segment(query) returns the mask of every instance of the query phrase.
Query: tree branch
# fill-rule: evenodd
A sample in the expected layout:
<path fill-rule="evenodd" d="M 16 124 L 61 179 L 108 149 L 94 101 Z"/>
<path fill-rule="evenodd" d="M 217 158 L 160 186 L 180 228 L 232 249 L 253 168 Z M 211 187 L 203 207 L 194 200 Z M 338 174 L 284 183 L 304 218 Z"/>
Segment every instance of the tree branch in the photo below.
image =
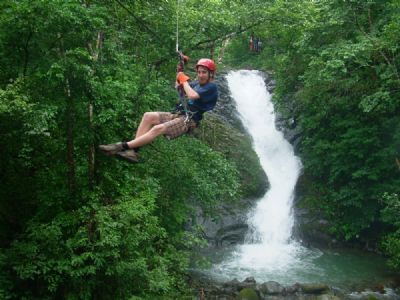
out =
<path fill-rule="evenodd" d="M 119 0 L 115 0 L 115 2 L 128 12 L 128 14 L 132 16 L 135 20 L 139 27 L 140 27 L 146 31 L 151 33 L 154 36 L 158 38 L 159 38 L 158 34 L 146 24 L 146 22 L 142 19 L 138 17 L 127 7 Z"/>
<path fill-rule="evenodd" d="M 265 22 L 265 20 L 260 20 L 257 22 L 253 23 L 248 26 L 244 27 L 240 27 L 238 30 L 229 32 L 213 38 L 203 40 L 196 43 L 183 50 L 184 53 L 189 52 L 194 49 L 198 49 L 202 47 L 204 45 L 209 45 L 210 43 L 214 43 L 220 40 L 224 40 L 232 37 L 239 34 L 247 31 Z M 160 59 L 153 63 L 151 64 L 156 67 L 158 67 L 167 61 L 172 57 L 170 56 L 176 56 L 176 53 L 171 51 L 170 53 L 169 51 L 168 57 L 164 57 Z"/>

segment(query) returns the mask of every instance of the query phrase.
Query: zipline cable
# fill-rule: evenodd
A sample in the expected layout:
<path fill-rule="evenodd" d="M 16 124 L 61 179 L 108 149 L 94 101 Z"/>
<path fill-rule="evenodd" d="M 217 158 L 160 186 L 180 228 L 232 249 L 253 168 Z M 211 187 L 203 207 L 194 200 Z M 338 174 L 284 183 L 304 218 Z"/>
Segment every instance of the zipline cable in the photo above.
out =
<path fill-rule="evenodd" d="M 179 23 L 180 5 L 179 0 L 177 0 L 176 3 L 176 52 L 178 55 L 179 61 L 178 65 L 177 72 L 183 72 L 184 70 L 185 59 L 183 54 L 179 49 Z M 188 107 L 187 100 L 186 102 L 185 94 L 184 90 L 182 86 L 178 86 L 177 90 L 179 95 L 180 101 L 184 111 L 186 117 L 185 119 L 185 123 L 189 121 L 191 117 L 191 113 Z"/>
<path fill-rule="evenodd" d="M 176 15 L 176 51 L 178 54 L 179 50 L 179 0 L 177 0 Z"/>

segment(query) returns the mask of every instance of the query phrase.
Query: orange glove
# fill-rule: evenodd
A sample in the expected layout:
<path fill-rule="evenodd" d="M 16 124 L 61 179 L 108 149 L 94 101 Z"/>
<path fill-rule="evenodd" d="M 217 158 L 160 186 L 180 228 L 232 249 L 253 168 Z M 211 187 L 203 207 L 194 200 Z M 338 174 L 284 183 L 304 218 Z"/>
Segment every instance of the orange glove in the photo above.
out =
<path fill-rule="evenodd" d="M 190 78 L 190 77 L 185 74 L 182 72 L 178 72 L 177 77 L 177 82 L 181 85 L 191 79 Z"/>

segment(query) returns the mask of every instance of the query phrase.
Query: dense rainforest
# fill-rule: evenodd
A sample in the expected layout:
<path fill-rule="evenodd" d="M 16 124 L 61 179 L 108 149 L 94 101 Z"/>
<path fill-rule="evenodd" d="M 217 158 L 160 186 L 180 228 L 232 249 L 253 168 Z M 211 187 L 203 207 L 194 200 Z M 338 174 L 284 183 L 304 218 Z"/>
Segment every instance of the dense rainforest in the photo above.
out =
<path fill-rule="evenodd" d="M 177 60 L 176 45 L 192 58 L 186 72 L 193 77 L 193 61 L 202 57 L 212 57 L 218 64 L 218 71 L 248 67 L 271 71 L 276 81 L 274 100 L 278 112 L 293 119 L 302 130 L 302 140 L 298 150 L 304 166 L 300 183 L 301 205 L 328 220 L 330 234 L 347 241 L 372 242 L 389 260 L 392 267 L 400 269 L 400 2 L 396 0 L 381 1 L 363 0 L 288 1 L 196 0 L 120 1 L 3 0 L 0 4 L 0 250 L 0 299 L 132 299 L 164 297 L 179 298 L 190 294 L 186 278 L 192 250 L 205 244 L 195 227 L 190 231 L 184 230 L 187 219 L 198 206 L 211 216 L 218 217 L 215 208 L 220 202 L 233 203 L 248 193 L 240 174 L 240 162 L 233 160 L 204 139 L 188 136 L 169 142 L 161 138 L 140 152 L 142 163 L 133 165 L 103 156 L 96 150 L 99 144 L 131 139 L 145 111 L 169 111 L 176 101 L 174 85 Z M 256 52 L 249 49 L 250 35 L 262 40 L 262 48 Z"/>

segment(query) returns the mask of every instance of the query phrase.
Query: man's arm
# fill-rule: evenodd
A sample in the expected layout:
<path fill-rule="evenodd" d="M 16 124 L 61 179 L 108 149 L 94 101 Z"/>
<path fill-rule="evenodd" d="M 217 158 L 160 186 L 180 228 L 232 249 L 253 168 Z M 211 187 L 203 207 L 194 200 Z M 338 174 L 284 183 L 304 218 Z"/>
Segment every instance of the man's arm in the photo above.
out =
<path fill-rule="evenodd" d="M 191 87 L 187 81 L 182 84 L 184 90 L 186 94 L 189 99 L 196 100 L 200 98 L 200 95 Z"/>

